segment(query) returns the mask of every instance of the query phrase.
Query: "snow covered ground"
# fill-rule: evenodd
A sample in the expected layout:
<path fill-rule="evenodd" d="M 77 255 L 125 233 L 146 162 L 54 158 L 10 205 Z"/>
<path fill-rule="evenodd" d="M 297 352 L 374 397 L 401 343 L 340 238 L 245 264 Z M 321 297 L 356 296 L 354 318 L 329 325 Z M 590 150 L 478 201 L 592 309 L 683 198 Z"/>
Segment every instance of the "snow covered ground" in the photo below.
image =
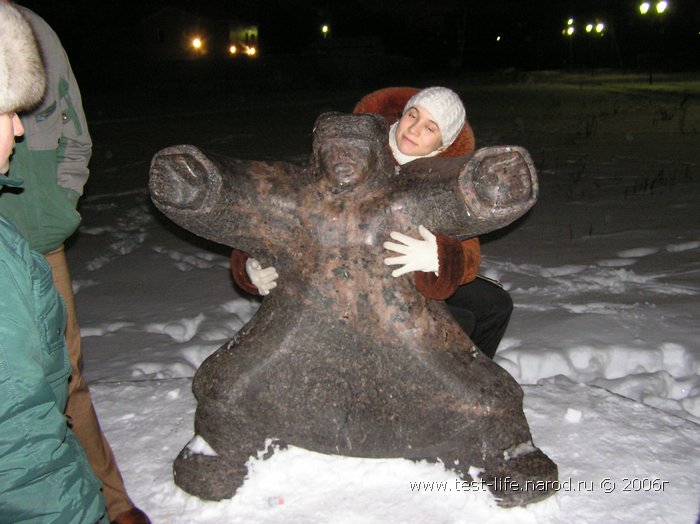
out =
<path fill-rule="evenodd" d="M 503 282 L 514 298 L 515 313 L 495 360 L 524 385 L 526 413 L 535 443 L 558 464 L 561 487 L 555 496 L 523 508 L 500 509 L 487 492 L 464 488 L 453 473 L 438 464 L 326 456 L 293 447 L 264 460 L 251 458 L 248 479 L 233 499 L 213 504 L 188 495 L 172 483 L 172 461 L 192 436 L 195 402 L 189 385 L 196 368 L 254 315 L 260 302 L 234 289 L 228 273 L 228 249 L 203 241 L 174 226 L 151 206 L 146 187 L 150 158 L 159 148 L 184 142 L 239 158 L 306 160 L 314 118 L 323 110 L 349 111 L 362 92 L 204 97 L 186 106 L 157 99 L 135 112 L 85 95 L 95 146 L 91 180 L 82 203 L 83 225 L 67 252 L 74 279 L 85 354 L 85 371 L 102 425 L 116 454 L 132 498 L 158 523 L 541 523 L 695 523 L 700 503 L 700 349 L 698 339 L 700 266 L 700 81 L 660 79 L 651 87 L 642 78 L 560 77 L 538 76 L 516 84 L 434 79 L 461 92 L 480 146 L 508 143 L 527 146 L 538 166 L 542 195 L 532 212 L 512 226 L 483 238 L 483 273 Z"/>

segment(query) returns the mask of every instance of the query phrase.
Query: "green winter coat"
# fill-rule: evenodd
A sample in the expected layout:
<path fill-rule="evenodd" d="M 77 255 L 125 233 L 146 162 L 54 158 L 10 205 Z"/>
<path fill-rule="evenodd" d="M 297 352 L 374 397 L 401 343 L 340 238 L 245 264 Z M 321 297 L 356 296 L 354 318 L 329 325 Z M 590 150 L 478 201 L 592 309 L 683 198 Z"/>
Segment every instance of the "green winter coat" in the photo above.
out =
<path fill-rule="evenodd" d="M 58 247 L 78 228 L 81 218 L 75 207 L 89 175 L 88 165 L 92 150 L 92 143 L 82 105 L 81 95 L 66 54 L 56 34 L 43 19 L 28 9 L 17 6 L 34 31 L 43 55 L 47 74 L 46 93 L 40 104 L 31 111 L 19 114 L 25 129 L 24 137 L 18 140 L 10 164 L 10 176 L 23 180 L 22 188 L 5 189 L 0 200 L 0 214 L 9 220 L 28 241 L 31 248 L 45 255 Z"/>
<path fill-rule="evenodd" d="M 63 413 L 67 398 L 67 382 L 71 371 L 64 339 L 66 316 L 65 307 L 53 284 L 51 271 L 43 256 L 29 249 L 28 244 L 7 220 L 0 218 L 0 524 L 38 523 L 93 524 L 103 518 L 105 505 L 100 483 L 95 477 L 83 451 L 71 430 Z M 8 179 L 0 176 L 0 187 Z"/>

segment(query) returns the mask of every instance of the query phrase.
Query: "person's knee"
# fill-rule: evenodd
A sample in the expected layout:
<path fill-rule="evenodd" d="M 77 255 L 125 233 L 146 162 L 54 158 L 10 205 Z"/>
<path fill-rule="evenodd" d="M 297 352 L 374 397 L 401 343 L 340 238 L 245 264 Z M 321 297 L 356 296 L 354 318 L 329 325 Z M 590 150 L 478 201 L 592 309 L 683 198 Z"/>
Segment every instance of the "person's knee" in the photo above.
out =
<path fill-rule="evenodd" d="M 498 292 L 492 293 L 491 300 L 491 313 L 501 318 L 507 319 L 510 317 L 514 307 L 513 301 L 509 293 L 505 290 L 501 288 L 498 288 Z"/>
<path fill-rule="evenodd" d="M 514 304 L 512 298 L 508 292 L 503 289 L 500 298 L 501 309 L 509 315 L 513 312 Z"/>
<path fill-rule="evenodd" d="M 465 333 L 470 337 L 475 328 L 476 320 L 473 312 L 467 309 L 451 306 L 448 303 L 448 309 L 454 319 Z"/>

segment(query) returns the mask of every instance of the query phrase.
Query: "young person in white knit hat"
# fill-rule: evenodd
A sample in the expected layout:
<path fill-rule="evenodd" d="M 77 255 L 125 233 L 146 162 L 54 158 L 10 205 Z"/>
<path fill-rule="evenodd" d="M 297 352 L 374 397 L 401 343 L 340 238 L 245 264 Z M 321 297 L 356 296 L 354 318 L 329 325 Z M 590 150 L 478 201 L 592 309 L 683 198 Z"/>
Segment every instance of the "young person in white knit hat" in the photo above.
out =
<path fill-rule="evenodd" d="M 5 522 L 100 524 L 107 522 L 105 503 L 100 485 L 89 464 L 63 413 L 67 398 L 67 387 L 70 371 L 64 335 L 65 325 L 65 307 L 52 281 L 50 268 L 44 257 L 29 248 L 28 243 L 8 220 L 0 216 L 0 350 L 0 499 L 0 521 Z M 0 1 L 0 185 L 20 186 L 23 181 L 6 176 L 15 139 L 25 132 L 16 112 L 30 108 L 42 99 L 46 82 L 43 63 L 30 25 L 13 6 Z"/>
<path fill-rule="evenodd" d="M 399 242 L 386 242 L 383 247 L 400 256 L 390 256 L 384 260 L 387 265 L 400 265 L 391 273 L 395 278 L 412 272 L 417 289 L 426 297 L 445 301 L 455 319 L 465 332 L 487 357 L 493 358 L 509 322 L 513 307 L 512 298 L 498 283 L 478 275 L 480 260 L 480 245 L 477 237 L 461 241 L 442 235 L 436 235 L 419 225 L 420 240 L 398 232 L 391 232 L 390 237 Z M 475 146 L 474 134 L 466 118 L 466 111 L 458 94 L 445 87 L 435 86 L 420 90 L 412 87 L 393 87 L 378 90 L 362 98 L 354 108 L 354 113 L 377 113 L 383 116 L 389 125 L 389 142 L 396 164 L 402 165 L 419 158 L 464 156 L 471 153 Z M 232 274 L 238 285 L 245 290 L 266 295 L 276 286 L 277 273 L 274 267 L 262 267 L 258 261 L 235 249 L 231 258 Z"/>
<path fill-rule="evenodd" d="M 436 235 L 419 225 L 420 240 L 398 232 L 391 232 L 390 237 L 398 242 L 385 242 L 384 247 L 395 255 L 385 259 L 386 265 L 400 265 L 391 273 L 395 277 L 412 272 L 417 289 L 425 296 L 432 299 L 444 300 L 453 316 L 465 332 L 487 357 L 493 358 L 508 325 L 513 307 L 511 296 L 497 283 L 478 275 L 480 263 L 480 246 L 478 238 L 470 238 L 462 241 L 442 235 Z M 354 113 L 371 112 L 382 114 L 390 125 L 389 141 L 396 163 L 402 165 L 419 158 L 464 156 L 473 152 L 475 145 L 474 133 L 467 120 L 464 106 L 458 94 L 445 87 L 435 86 L 422 89 L 400 87 L 381 89 L 366 96 L 355 106 Z"/>
<path fill-rule="evenodd" d="M 442 87 L 429 87 L 418 92 L 407 101 L 402 115 L 399 120 L 391 125 L 389 132 L 389 143 L 396 162 L 401 165 L 416 159 L 437 156 L 448 148 L 455 140 L 466 123 L 466 111 L 458 95 L 452 90 Z"/>

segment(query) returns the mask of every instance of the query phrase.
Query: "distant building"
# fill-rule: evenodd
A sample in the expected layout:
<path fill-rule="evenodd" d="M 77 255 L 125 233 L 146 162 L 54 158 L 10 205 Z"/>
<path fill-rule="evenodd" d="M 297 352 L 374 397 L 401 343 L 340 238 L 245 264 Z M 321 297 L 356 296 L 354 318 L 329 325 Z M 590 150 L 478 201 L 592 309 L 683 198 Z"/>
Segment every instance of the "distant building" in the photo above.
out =
<path fill-rule="evenodd" d="M 259 50 L 257 25 L 249 24 L 239 20 L 209 17 L 193 13 L 171 6 L 167 6 L 145 18 L 141 22 L 144 58 L 153 61 L 168 61 L 210 58 L 256 56 Z"/>

